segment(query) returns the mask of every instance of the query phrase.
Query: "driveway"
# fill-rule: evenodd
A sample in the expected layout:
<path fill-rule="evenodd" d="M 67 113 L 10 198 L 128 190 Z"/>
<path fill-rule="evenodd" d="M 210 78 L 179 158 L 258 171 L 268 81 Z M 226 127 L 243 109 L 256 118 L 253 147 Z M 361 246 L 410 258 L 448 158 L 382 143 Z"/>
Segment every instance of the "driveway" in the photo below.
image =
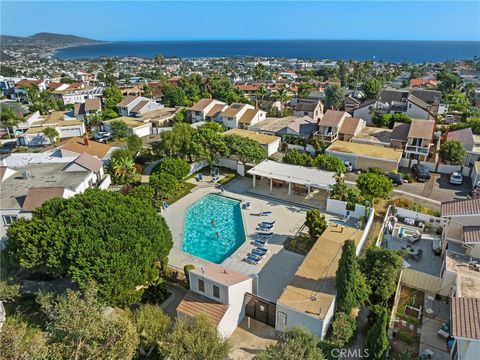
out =
<path fill-rule="evenodd" d="M 434 200 L 430 202 L 437 203 L 445 201 L 460 199 L 466 199 L 471 191 L 471 179 L 468 177 L 464 177 L 464 183 L 461 185 L 451 185 L 449 182 L 449 174 L 443 174 L 431 173 L 431 179 L 424 183 L 418 182 L 406 183 L 394 188 L 394 193 L 398 195 L 404 194 L 419 198 L 416 200 L 427 200 L 425 201 Z M 346 182 L 355 182 L 358 176 L 357 174 L 351 173 L 346 173 L 345 178 Z"/>

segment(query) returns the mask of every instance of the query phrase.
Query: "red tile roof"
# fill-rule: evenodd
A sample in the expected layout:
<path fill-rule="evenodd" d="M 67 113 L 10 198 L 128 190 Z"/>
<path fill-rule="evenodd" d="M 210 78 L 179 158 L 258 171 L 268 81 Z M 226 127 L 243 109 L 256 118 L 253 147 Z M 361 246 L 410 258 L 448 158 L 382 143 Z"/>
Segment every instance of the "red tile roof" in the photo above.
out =
<path fill-rule="evenodd" d="M 455 337 L 480 340 L 480 298 L 473 298 L 453 297 L 451 300 L 451 317 L 452 335 Z"/>
<path fill-rule="evenodd" d="M 192 291 L 188 291 L 180 303 L 177 308 L 177 312 L 178 312 L 188 317 L 195 317 L 201 314 L 206 315 L 210 323 L 215 327 L 219 324 L 228 308 L 228 304 L 222 304 L 203 296 L 196 293 Z"/>
<path fill-rule="evenodd" d="M 29 188 L 22 207 L 22 211 L 30 212 L 41 206 L 45 202 L 55 197 L 63 197 L 65 189 L 62 187 L 38 187 L 36 188 Z"/>
<path fill-rule="evenodd" d="M 442 202 L 441 207 L 441 217 L 455 216 L 476 215 L 480 215 L 480 198 L 475 199 L 459 200 L 455 200 L 444 202 Z"/>
<path fill-rule="evenodd" d="M 469 244 L 476 243 L 480 243 L 480 226 L 464 226 L 463 229 L 463 234 L 464 234 L 463 238 L 463 242 Z"/>

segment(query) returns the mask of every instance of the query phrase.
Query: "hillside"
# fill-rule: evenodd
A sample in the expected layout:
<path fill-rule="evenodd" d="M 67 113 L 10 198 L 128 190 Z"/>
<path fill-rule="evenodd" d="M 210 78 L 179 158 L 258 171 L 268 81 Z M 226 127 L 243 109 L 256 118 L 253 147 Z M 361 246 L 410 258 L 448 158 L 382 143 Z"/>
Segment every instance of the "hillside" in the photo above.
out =
<path fill-rule="evenodd" d="M 60 46 L 82 44 L 90 44 L 102 42 L 100 41 L 77 36 L 73 35 L 57 34 L 53 33 L 42 32 L 26 37 L 4 35 L 0 35 L 0 41 L 3 46 L 10 45 L 39 45 Z"/>

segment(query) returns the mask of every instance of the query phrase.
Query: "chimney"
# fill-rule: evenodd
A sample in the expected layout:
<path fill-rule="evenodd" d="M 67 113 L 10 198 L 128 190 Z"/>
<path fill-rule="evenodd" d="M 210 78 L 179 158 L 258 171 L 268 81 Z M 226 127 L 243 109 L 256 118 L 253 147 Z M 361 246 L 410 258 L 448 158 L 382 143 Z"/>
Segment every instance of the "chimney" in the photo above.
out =
<path fill-rule="evenodd" d="M 89 140 L 87 135 L 85 132 L 83 139 L 83 144 L 88 147 L 89 145 Z"/>

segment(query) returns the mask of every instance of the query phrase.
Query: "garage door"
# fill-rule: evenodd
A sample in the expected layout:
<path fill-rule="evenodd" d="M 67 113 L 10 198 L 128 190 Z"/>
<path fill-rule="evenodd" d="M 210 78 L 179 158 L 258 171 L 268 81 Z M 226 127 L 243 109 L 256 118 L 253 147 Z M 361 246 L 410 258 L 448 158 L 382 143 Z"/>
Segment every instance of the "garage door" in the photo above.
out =
<path fill-rule="evenodd" d="M 147 126 L 143 127 L 135 128 L 133 131 L 137 136 L 142 137 L 150 135 L 150 126 Z"/>
<path fill-rule="evenodd" d="M 343 161 L 349 161 L 352 165 L 354 169 L 357 168 L 357 160 L 356 156 L 350 154 L 338 153 L 331 153 L 327 151 L 325 152 L 329 155 L 331 155 L 341 159 Z"/>

